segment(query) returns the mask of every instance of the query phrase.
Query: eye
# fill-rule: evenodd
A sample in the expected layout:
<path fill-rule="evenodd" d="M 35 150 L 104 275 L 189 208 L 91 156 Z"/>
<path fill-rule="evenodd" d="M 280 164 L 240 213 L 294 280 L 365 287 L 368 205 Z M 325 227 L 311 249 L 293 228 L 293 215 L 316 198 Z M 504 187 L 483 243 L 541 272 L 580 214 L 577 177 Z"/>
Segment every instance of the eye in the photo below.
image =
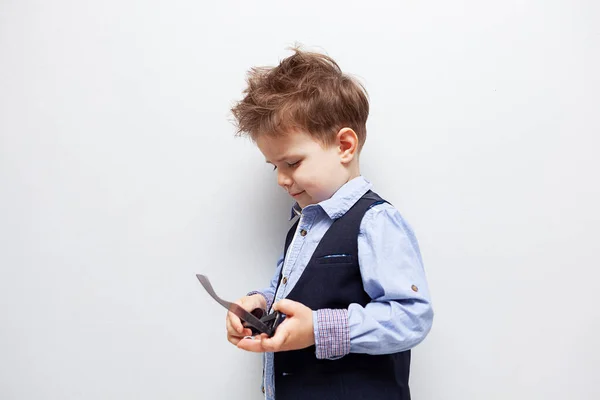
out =
<path fill-rule="evenodd" d="M 300 161 L 296 161 L 298 162 L 291 163 L 287 163 L 288 167 L 293 168 L 297 167 L 299 165 Z"/>

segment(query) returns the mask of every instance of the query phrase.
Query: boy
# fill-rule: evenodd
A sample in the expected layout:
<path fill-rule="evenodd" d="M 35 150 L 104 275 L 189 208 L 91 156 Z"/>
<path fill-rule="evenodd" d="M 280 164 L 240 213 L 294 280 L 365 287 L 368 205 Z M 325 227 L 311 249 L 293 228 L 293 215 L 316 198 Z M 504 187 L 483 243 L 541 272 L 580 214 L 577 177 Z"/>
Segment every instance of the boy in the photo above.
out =
<path fill-rule="evenodd" d="M 433 314 L 418 244 L 411 229 L 395 208 L 370 190 L 371 184 L 359 173 L 359 155 L 365 140 L 369 105 L 365 89 L 349 76 L 343 74 L 336 62 L 326 55 L 294 49 L 295 53 L 273 68 L 254 68 L 249 72 L 245 97 L 231 109 L 238 125 L 238 134 L 248 134 L 275 170 L 279 185 L 293 197 L 292 217 L 300 216 L 288 233 L 284 249 L 269 287 L 241 298 L 237 303 L 249 311 L 259 308 L 280 311 L 287 316 L 272 338 L 263 335 L 247 338 L 251 333 L 234 314 L 228 313 L 226 324 L 228 341 L 245 350 L 265 353 L 263 390 L 267 399 L 411 399 L 408 384 L 411 349 L 423 340 L 431 328 Z"/>

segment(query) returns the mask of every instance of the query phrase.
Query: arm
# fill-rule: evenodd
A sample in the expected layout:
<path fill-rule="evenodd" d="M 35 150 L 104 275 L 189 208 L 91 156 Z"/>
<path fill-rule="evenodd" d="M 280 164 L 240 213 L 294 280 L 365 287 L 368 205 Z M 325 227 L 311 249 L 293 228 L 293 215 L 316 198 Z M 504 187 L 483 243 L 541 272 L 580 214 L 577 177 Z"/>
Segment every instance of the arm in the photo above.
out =
<path fill-rule="evenodd" d="M 313 313 L 314 329 L 317 358 L 339 358 L 349 353 L 386 354 L 398 352 L 413 348 L 425 338 L 431 328 L 433 317 L 428 288 L 417 241 L 411 229 L 396 209 L 387 204 L 381 204 L 367 211 L 362 221 L 358 239 L 359 261 L 364 288 L 373 300 L 364 307 L 352 303 L 347 310 L 318 310 Z"/>

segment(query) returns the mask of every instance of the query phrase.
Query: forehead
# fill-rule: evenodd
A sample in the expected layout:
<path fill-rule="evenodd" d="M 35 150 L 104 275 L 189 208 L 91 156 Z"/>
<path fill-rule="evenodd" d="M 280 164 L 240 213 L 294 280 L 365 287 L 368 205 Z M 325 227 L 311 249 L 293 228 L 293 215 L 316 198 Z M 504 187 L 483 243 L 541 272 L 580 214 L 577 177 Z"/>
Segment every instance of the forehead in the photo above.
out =
<path fill-rule="evenodd" d="M 277 161 L 287 156 L 298 155 L 302 155 L 313 152 L 324 151 L 324 147 L 322 143 L 311 135 L 301 131 L 294 131 L 279 135 L 261 135 L 256 138 L 257 145 L 268 161 Z"/>

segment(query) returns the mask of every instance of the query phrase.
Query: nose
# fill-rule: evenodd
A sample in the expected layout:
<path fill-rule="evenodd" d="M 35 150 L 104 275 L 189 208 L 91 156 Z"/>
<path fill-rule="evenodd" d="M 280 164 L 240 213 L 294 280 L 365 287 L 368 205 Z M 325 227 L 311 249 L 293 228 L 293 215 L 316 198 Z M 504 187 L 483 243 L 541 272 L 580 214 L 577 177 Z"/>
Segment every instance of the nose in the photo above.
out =
<path fill-rule="evenodd" d="M 278 183 L 280 186 L 285 188 L 291 186 L 292 182 L 292 181 L 291 177 L 283 172 L 279 169 L 278 170 L 278 176 L 277 174 Z"/>

